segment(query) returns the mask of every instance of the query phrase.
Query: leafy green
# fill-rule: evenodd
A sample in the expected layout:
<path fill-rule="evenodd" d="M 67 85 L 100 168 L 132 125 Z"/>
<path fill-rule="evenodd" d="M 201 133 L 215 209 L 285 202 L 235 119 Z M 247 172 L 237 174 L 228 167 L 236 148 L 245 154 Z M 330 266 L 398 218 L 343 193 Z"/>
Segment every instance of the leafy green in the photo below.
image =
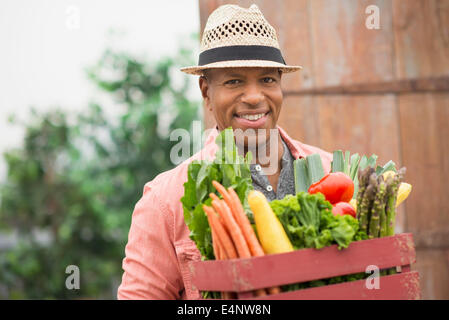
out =
<path fill-rule="evenodd" d="M 219 133 L 215 141 L 219 148 L 216 153 L 215 161 L 199 160 L 191 162 L 188 167 L 188 178 L 184 185 L 184 194 L 181 200 L 183 205 L 184 219 L 190 231 L 190 237 L 196 244 L 204 260 L 214 259 L 210 228 L 208 222 L 207 217 L 203 209 L 203 204 L 210 205 L 211 201 L 209 197 L 210 193 L 219 194 L 212 184 L 212 180 L 216 180 L 226 187 L 233 187 L 239 197 L 248 216 L 251 222 L 254 222 L 252 213 L 247 202 L 247 194 L 253 189 L 250 170 L 251 154 L 249 151 L 245 158 L 239 155 L 236 147 L 232 128 L 228 128 Z"/>
<path fill-rule="evenodd" d="M 332 206 L 324 197 L 321 193 L 313 194 L 309 194 L 305 192 L 299 192 L 296 196 L 288 195 L 282 199 L 269 202 L 273 211 L 279 219 L 295 249 L 310 248 L 314 248 L 319 249 L 333 244 L 337 244 L 339 248 L 347 248 L 356 236 L 360 239 L 364 237 L 359 232 L 358 221 L 350 215 L 338 216 L 332 215 Z"/>
<path fill-rule="evenodd" d="M 280 200 L 275 200 L 270 203 L 271 208 L 279 219 L 295 249 L 312 248 L 318 249 L 335 244 L 337 244 L 339 249 L 347 248 L 352 241 L 365 240 L 368 238 L 366 234 L 360 230 L 358 220 L 349 215 L 335 216 L 332 213 L 332 206 L 324 197 L 321 193 L 311 195 L 305 192 L 299 192 L 296 196 L 288 195 Z M 359 280 L 368 276 L 364 273 L 336 277 L 286 285 L 281 287 L 282 291 L 289 291 L 321 286 L 349 281 Z"/>

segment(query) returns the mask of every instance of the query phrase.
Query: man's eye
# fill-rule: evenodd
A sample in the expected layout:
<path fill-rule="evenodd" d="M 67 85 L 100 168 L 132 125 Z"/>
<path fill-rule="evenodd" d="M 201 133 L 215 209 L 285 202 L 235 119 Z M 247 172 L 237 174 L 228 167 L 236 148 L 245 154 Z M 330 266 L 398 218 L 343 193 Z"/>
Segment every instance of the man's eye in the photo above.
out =
<path fill-rule="evenodd" d="M 229 80 L 225 82 L 225 84 L 234 85 L 239 84 L 240 82 L 240 80 L 236 79 L 231 79 L 233 80 Z"/>
<path fill-rule="evenodd" d="M 264 83 L 272 83 L 276 81 L 274 78 L 270 77 L 266 77 L 264 78 L 263 79 Z"/>

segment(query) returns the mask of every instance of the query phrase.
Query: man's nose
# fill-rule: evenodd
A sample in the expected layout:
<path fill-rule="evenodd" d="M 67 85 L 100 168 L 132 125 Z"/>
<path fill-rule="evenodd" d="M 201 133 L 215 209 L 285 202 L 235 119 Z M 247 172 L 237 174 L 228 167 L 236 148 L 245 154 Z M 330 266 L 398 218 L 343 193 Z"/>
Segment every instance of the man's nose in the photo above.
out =
<path fill-rule="evenodd" d="M 245 87 L 244 93 L 242 97 L 242 102 L 246 103 L 247 104 L 256 106 L 257 105 L 264 99 L 264 95 L 260 87 L 256 84 L 250 84 Z"/>

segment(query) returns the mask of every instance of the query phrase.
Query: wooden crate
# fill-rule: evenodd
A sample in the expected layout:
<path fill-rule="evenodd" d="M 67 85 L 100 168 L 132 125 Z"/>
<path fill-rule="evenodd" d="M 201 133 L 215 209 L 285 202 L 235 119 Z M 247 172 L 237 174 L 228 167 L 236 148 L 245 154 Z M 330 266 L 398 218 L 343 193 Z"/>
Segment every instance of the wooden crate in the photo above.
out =
<path fill-rule="evenodd" d="M 288 253 L 268 255 L 261 257 L 215 261 L 196 261 L 190 263 L 193 287 L 201 291 L 237 292 L 238 299 L 267 299 L 271 300 L 280 299 L 284 300 L 297 299 L 379 299 L 392 300 L 421 299 L 418 271 L 410 271 L 410 265 L 416 262 L 416 257 L 412 234 L 406 233 L 388 237 L 354 242 L 346 249 L 338 250 L 336 244 L 319 250 L 313 249 L 303 249 Z M 257 289 L 329 278 L 339 276 L 364 272 L 369 265 L 375 265 L 381 270 L 396 267 L 399 273 L 379 277 L 379 289 L 369 289 L 366 285 L 366 279 L 293 291 L 261 297 L 253 297 L 253 290 Z"/>

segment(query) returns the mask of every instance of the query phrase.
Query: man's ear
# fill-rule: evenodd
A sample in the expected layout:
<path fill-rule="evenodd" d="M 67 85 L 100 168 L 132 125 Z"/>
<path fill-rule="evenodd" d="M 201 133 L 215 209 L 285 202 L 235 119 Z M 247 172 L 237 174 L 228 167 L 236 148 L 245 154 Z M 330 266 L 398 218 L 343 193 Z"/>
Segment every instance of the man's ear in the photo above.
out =
<path fill-rule="evenodd" d="M 205 76 L 200 76 L 199 81 L 199 85 L 201 92 L 206 108 L 212 111 L 212 108 L 210 104 L 209 89 L 209 84 Z"/>

